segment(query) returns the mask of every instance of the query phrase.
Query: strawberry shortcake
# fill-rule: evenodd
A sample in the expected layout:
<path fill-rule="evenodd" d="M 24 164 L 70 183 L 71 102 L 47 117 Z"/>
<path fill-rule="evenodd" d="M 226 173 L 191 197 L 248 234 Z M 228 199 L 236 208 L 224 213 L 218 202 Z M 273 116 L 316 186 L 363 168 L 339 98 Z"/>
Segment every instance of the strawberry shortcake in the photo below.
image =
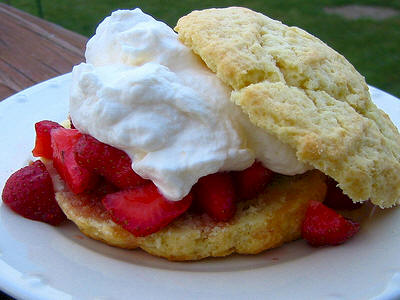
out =
<path fill-rule="evenodd" d="M 195 11 L 179 20 L 174 30 L 138 9 L 116 11 L 101 23 L 87 45 L 85 62 L 73 68 L 70 98 L 70 120 L 67 127 L 47 120 L 36 123 L 36 142 L 33 155 L 42 159 L 18 171 L 10 177 L 3 191 L 3 201 L 22 216 L 56 225 L 67 218 L 74 222 L 84 234 L 113 246 L 131 249 L 141 248 L 149 253 L 172 260 L 196 260 L 212 256 L 225 256 L 233 253 L 254 254 L 302 237 L 314 246 L 341 244 L 358 232 L 360 225 L 339 215 L 334 209 L 356 209 L 366 200 L 382 208 L 392 207 L 400 202 L 400 135 L 388 117 L 372 103 L 365 80 L 345 58 L 311 35 L 298 28 L 288 26 L 245 8 L 234 7 Z"/>

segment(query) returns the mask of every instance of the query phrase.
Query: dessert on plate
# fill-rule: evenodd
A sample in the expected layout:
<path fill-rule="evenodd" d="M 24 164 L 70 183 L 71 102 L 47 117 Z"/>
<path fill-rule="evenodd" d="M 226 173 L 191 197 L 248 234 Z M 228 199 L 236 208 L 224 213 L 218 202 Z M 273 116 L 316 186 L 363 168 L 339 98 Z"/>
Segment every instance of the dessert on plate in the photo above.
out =
<path fill-rule="evenodd" d="M 233 7 L 192 12 L 181 18 L 174 30 L 137 9 L 115 12 L 101 23 L 87 45 L 85 62 L 73 68 L 70 100 L 70 120 L 65 126 L 49 121 L 36 123 L 36 142 L 33 155 L 42 159 L 12 174 L 3 191 L 3 201 L 23 216 L 57 225 L 66 217 L 74 222 L 85 235 L 114 246 L 131 249 L 139 247 L 151 254 L 174 260 L 196 260 L 212 256 L 225 256 L 233 253 L 254 254 L 302 237 L 314 246 L 342 244 L 359 230 L 359 224 L 343 217 L 332 209 L 357 208 L 366 201 L 383 208 L 395 206 L 400 202 L 400 135 L 386 114 L 373 105 L 365 80 L 346 59 L 315 37 L 298 28 L 288 26 L 245 8 Z"/>

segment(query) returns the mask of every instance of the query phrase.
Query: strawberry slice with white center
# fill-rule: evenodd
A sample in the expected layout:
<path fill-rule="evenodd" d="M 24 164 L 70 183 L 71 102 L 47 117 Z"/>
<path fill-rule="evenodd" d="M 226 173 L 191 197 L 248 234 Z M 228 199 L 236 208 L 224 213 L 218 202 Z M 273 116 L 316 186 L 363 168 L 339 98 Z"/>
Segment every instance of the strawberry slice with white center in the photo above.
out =
<path fill-rule="evenodd" d="M 180 201 L 169 201 L 161 194 L 153 183 L 149 183 L 144 185 L 139 186 L 129 189 L 106 195 L 102 200 L 103 205 L 110 213 L 113 221 L 137 237 L 142 237 L 158 231 L 169 224 L 176 218 L 185 212 L 191 204 L 192 200 L 192 196 L 190 193 Z"/>

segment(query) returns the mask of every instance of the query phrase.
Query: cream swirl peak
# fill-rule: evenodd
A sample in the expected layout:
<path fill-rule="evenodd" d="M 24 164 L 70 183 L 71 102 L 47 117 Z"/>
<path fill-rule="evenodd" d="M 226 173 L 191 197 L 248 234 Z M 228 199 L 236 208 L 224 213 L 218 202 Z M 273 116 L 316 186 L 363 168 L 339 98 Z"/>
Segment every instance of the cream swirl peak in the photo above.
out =
<path fill-rule="evenodd" d="M 70 114 L 75 126 L 83 133 L 88 133 L 103 142 L 123 150 L 131 157 L 133 170 L 141 176 L 153 181 L 164 196 L 171 200 L 178 200 L 184 197 L 200 177 L 220 171 L 241 170 L 250 166 L 255 159 L 259 160 L 268 168 L 281 174 L 292 175 L 305 172 L 310 167 L 298 161 L 293 150 L 272 136 L 250 123 L 247 116 L 230 100 L 231 89 L 220 81 L 191 50 L 181 44 L 173 30 L 165 24 L 145 14 L 139 8 L 131 11 L 125 10 L 116 11 L 98 26 L 95 36 L 87 43 L 86 58 L 87 62 L 74 67 L 70 103 Z"/>

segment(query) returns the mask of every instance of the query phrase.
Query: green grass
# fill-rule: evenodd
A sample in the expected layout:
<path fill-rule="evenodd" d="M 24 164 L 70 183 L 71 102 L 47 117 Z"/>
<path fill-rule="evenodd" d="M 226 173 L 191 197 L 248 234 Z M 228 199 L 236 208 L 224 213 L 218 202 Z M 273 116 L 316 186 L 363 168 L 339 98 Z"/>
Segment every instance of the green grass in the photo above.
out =
<path fill-rule="evenodd" d="M 90 37 L 99 22 L 112 11 L 121 8 L 129 8 L 140 7 L 145 12 L 173 26 L 179 17 L 195 9 L 200 9 L 209 7 L 246 6 L 288 24 L 300 27 L 315 35 L 342 54 L 354 65 L 359 72 L 365 76 L 368 83 L 395 95 L 400 98 L 400 16 L 395 17 L 381 21 L 375 21 L 370 19 L 348 20 L 338 16 L 325 14 L 323 10 L 323 6 L 336 6 L 350 4 L 374 5 L 395 8 L 400 10 L 400 0 L 371 0 L 355 1 L 333 0 L 288 0 L 284 1 L 268 0 L 238 1 L 201 1 L 189 0 L 185 1 L 155 0 L 136 1 L 132 0 L 127 1 L 99 0 L 94 1 L 74 0 L 41 0 L 45 18 L 64 27 Z M 36 1 L 28 0 L 10 0 L 5 1 L 16 7 L 37 15 Z"/>

